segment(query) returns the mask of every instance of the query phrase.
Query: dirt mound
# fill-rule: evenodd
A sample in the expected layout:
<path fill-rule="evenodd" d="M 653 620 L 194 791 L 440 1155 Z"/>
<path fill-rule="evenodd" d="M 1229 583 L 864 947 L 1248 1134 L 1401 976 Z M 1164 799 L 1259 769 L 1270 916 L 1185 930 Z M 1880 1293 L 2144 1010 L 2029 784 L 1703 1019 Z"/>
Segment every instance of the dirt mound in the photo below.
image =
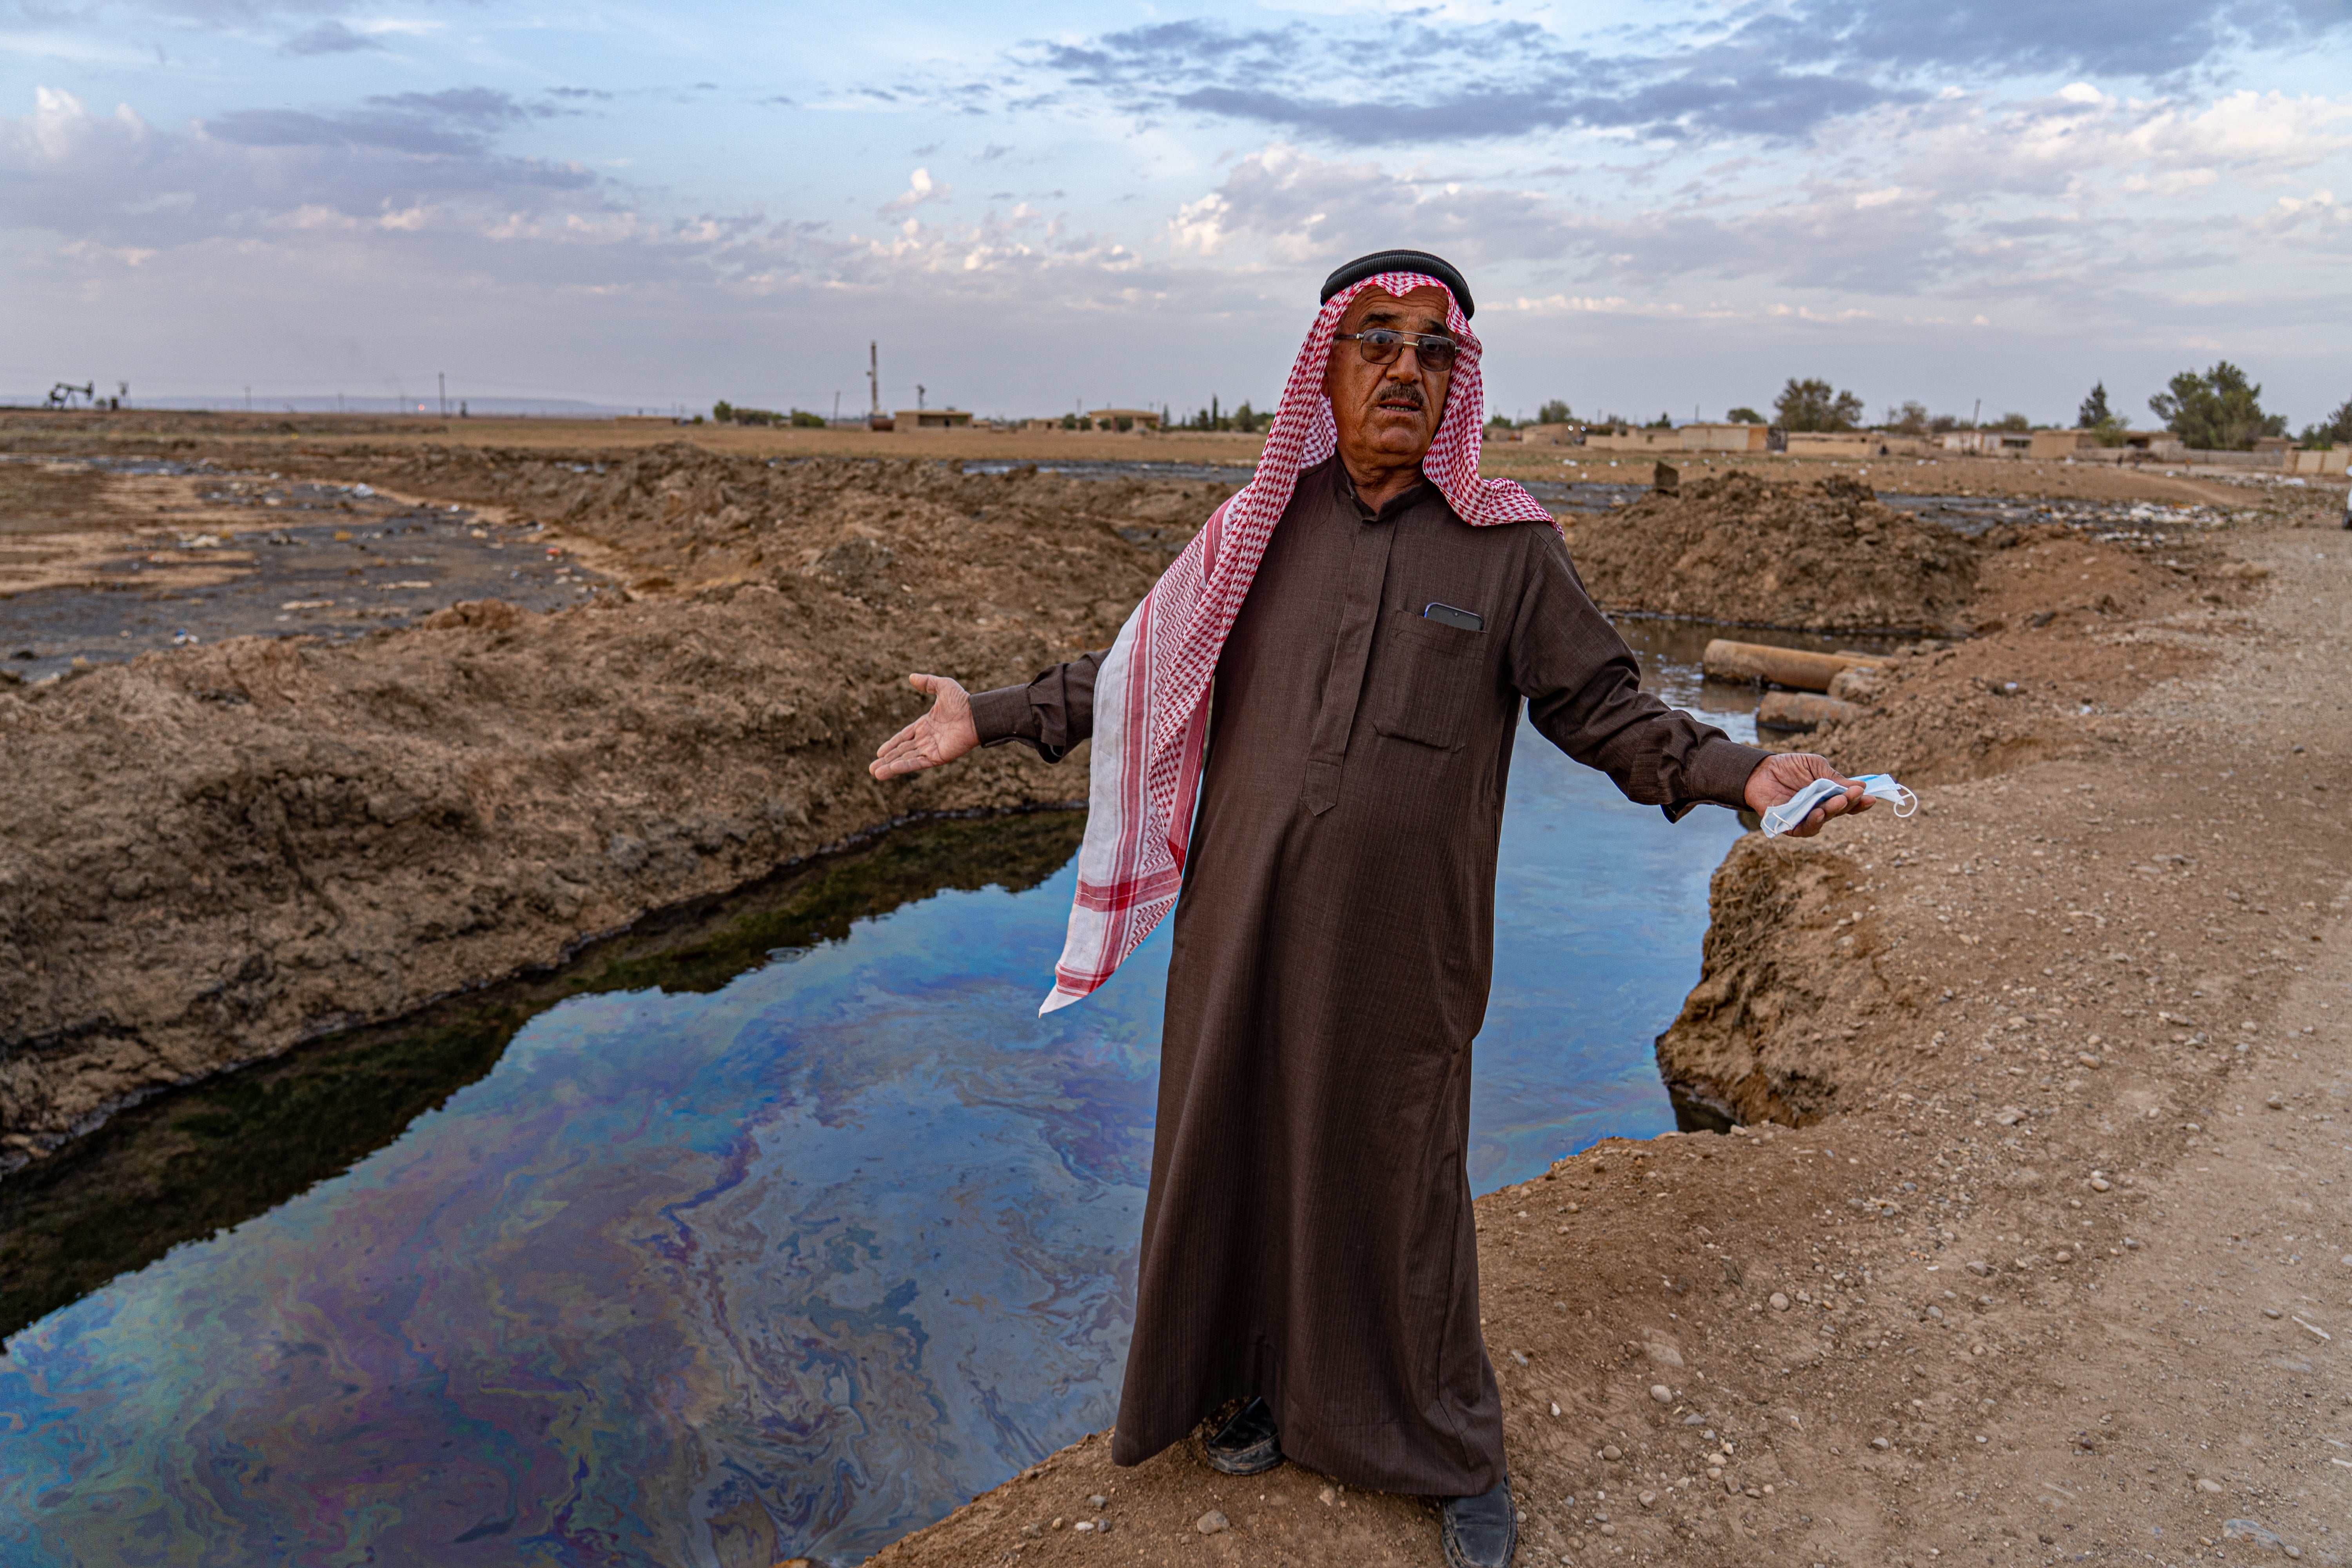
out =
<path fill-rule="evenodd" d="M 1861 480 L 1836 475 L 1813 482 L 1775 483 L 1742 471 L 1692 483 L 1675 495 L 1654 492 L 1628 508 L 1580 523 L 1572 533 L 1570 548 L 1591 593 L 1607 609 L 1795 629 L 1945 634 L 1955 630 L 1975 589 L 1981 549 L 1966 537 L 1884 505 Z"/>
<path fill-rule="evenodd" d="M 1861 714 L 1831 721 L 1790 742 L 1855 772 L 1893 772 L 1914 784 L 1944 784 L 1987 776 L 2037 759 L 2081 754 L 2116 744 L 2130 732 L 2123 711 L 2154 684 L 2189 673 L 2207 658 L 2215 633 L 2233 627 L 2261 581 L 2225 561 L 2213 543 L 2179 543 L 2158 552 L 2103 542 L 2053 525 L 1996 530 L 1987 535 L 1976 595 L 1969 607 L 1978 635 L 1940 652 L 1895 657 L 1882 678 L 1842 687 L 1839 694 L 1864 705 Z"/>
<path fill-rule="evenodd" d="M 874 745 L 921 707 L 904 673 L 940 670 L 978 687 L 1022 680 L 1051 660 L 1103 645 L 1208 507 L 1202 485 L 1071 485 L 1034 477 L 971 479 L 937 464 L 808 463 L 786 469 L 684 449 L 609 465 L 619 473 L 488 455 L 443 462 L 457 489 L 544 512 L 638 565 L 698 584 L 537 616 L 499 601 L 459 604 L 414 628 L 349 642 L 253 637 L 145 656 L 48 685 L 0 689 L 0 726 L 16 784 L 0 805 L 0 1165 L 39 1152 L 127 1099 L 554 959 L 583 936 L 624 926 L 647 910 L 739 886 L 785 861 L 910 812 L 1011 807 L 1083 795 L 1083 763 L 1051 770 L 1017 748 L 992 751 L 943 774 L 877 786 L 863 772 Z"/>
<path fill-rule="evenodd" d="M 344 461 L 354 476 L 435 499 L 500 508 L 516 521 L 541 521 L 609 552 L 602 564 L 642 589 L 802 574 L 827 577 L 857 597 L 886 601 L 901 592 L 892 566 L 904 552 L 927 556 L 940 590 L 959 588 L 952 573 L 964 544 L 988 538 L 1023 536 L 1040 581 L 1058 582 L 1058 556 L 1068 543 L 1106 530 L 1162 559 L 1177 552 L 1233 487 L 1208 482 L 1074 479 L 1024 465 L 1003 474 L 968 474 L 952 462 L 835 458 L 780 459 L 716 454 L 681 440 L 625 456 L 435 447 L 392 460 Z"/>

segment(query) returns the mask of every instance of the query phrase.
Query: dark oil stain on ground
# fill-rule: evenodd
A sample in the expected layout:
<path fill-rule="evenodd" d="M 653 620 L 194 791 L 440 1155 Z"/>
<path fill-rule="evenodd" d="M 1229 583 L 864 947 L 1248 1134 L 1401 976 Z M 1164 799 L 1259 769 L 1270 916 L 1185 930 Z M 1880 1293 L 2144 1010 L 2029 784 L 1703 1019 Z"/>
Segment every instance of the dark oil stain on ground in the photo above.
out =
<path fill-rule="evenodd" d="M 296 480 L 164 461 L 99 460 L 66 463 L 0 456 L 0 538 L 20 542 L 74 530 L 121 534 L 121 543 L 96 568 L 94 584 L 45 586 L 0 596 L 0 669 L 24 682 L 68 672 L 78 659 L 92 665 L 127 660 L 145 652 L 245 636 L 350 637 L 406 625 L 459 601 L 498 598 L 537 613 L 575 604 L 608 584 L 531 526 L 491 524 L 466 507 L 398 502 L 363 484 Z M 108 488 L 117 477 L 153 474 L 197 479 L 196 509 L 146 519 L 113 510 Z M 210 569 L 230 574 L 226 582 L 191 584 L 173 569 Z"/>

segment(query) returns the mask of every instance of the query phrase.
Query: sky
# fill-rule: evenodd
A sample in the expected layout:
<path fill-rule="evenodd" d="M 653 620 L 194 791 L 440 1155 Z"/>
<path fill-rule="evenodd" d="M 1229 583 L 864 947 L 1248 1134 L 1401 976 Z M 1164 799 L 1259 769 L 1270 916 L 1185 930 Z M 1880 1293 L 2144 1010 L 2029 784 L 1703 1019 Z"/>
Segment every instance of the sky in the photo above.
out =
<path fill-rule="evenodd" d="M 38 395 L 62 378 L 150 398 L 429 397 L 578 398 L 611 405 L 865 407 L 868 343 L 878 343 L 881 401 L 1015 415 L 1275 397 L 1332 267 L 1375 247 L 1424 247 L 1460 265 L 1474 289 L 1490 406 L 1522 416 L 1557 397 L 1580 414 L 1717 418 L 1812 375 L 1887 405 L 2067 423 L 2095 380 L 2137 423 L 2172 373 L 2230 358 L 2300 427 L 2352 396 L 2352 13 L 2348 0 L 1800 0 L 1744 4 L 1157 4 L 635 5 L 528 0 L 0 0 L 0 395 Z"/>

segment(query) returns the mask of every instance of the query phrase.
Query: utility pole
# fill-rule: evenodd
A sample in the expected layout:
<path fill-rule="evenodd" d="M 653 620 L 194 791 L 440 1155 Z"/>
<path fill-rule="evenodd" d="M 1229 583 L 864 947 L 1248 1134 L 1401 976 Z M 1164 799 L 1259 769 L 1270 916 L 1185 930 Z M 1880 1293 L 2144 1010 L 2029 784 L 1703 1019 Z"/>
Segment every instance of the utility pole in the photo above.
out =
<path fill-rule="evenodd" d="M 877 419 L 881 413 L 878 392 L 878 342 L 869 341 L 869 387 L 871 398 L 870 416 Z"/>
<path fill-rule="evenodd" d="M 927 390 L 921 384 L 918 384 L 918 405 L 919 411 L 925 406 L 925 397 Z"/>
<path fill-rule="evenodd" d="M 1972 413 L 1970 426 L 1971 429 L 1977 428 L 1980 423 L 1981 397 L 1976 399 Z"/>
<path fill-rule="evenodd" d="M 839 406 L 842 394 L 837 390 L 835 396 L 833 414 L 833 423 L 837 424 L 839 420 Z"/>
<path fill-rule="evenodd" d="M 438 392 L 439 416 L 446 419 L 446 373 L 436 373 L 436 381 Z"/>

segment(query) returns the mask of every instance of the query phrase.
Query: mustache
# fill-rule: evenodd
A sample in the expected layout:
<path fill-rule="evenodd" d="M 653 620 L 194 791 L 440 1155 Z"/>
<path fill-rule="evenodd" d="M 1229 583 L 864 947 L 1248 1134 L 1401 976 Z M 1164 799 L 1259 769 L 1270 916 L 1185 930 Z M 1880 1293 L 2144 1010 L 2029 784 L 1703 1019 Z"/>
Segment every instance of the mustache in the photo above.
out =
<path fill-rule="evenodd" d="M 1417 409 L 1426 408 L 1425 395 L 1418 384 L 1410 382 L 1391 382 L 1384 384 L 1375 400 L 1375 405 L 1408 405 Z"/>

